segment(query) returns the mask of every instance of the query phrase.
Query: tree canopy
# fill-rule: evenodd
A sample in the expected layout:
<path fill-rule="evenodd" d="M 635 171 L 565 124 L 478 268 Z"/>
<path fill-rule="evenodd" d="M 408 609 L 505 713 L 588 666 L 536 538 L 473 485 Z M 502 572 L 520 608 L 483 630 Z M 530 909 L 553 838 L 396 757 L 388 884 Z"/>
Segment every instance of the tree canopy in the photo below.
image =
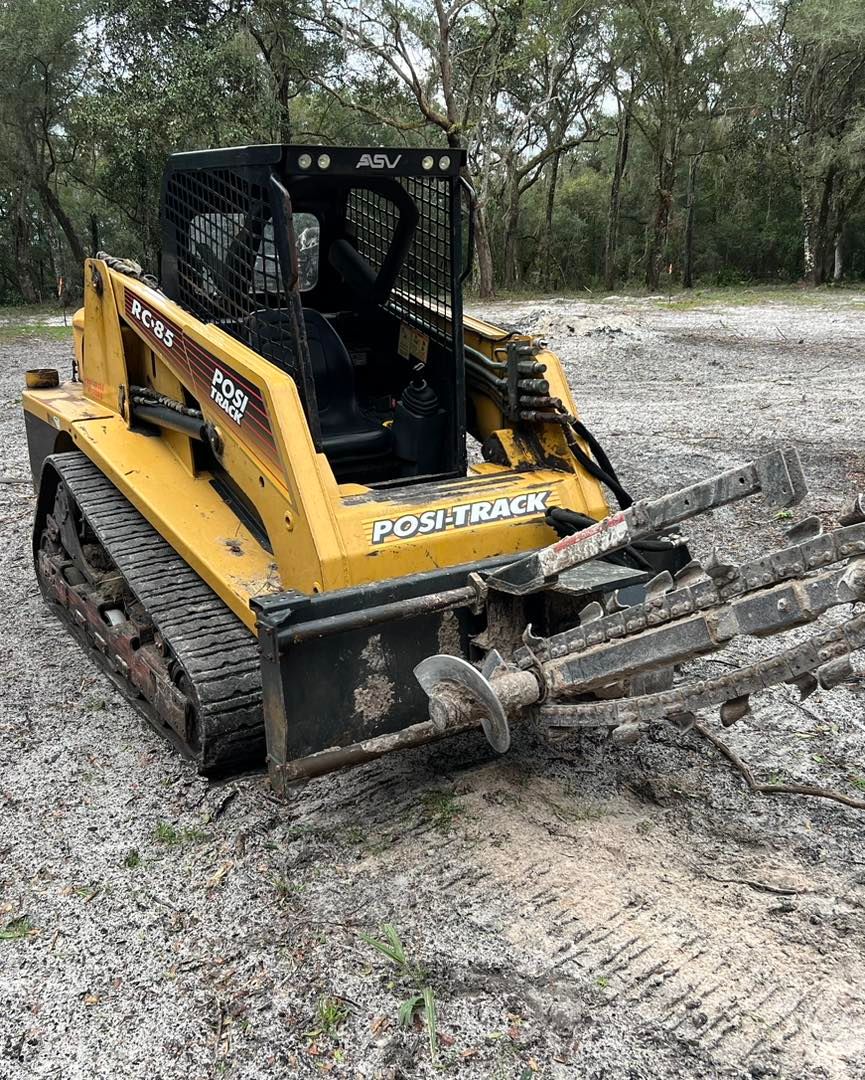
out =
<path fill-rule="evenodd" d="M 497 288 L 572 289 L 637 281 L 654 290 L 664 283 L 806 280 L 814 285 L 865 275 L 865 5 L 855 0 L 397 0 L 0 0 L 0 302 L 45 300 L 64 282 L 73 293 L 80 287 L 82 259 L 102 247 L 158 268 L 158 189 L 166 156 L 174 150 L 263 142 L 449 146 L 467 150 L 466 178 L 475 188 L 476 288 L 487 296 Z"/>

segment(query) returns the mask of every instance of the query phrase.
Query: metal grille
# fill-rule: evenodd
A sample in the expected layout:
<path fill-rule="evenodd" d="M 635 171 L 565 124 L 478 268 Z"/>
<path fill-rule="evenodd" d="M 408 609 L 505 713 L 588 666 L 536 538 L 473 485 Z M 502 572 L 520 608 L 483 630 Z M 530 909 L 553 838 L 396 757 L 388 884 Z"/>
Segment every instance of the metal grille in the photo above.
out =
<path fill-rule="evenodd" d="M 212 322 L 279 366 L 294 378 L 306 406 L 312 392 L 299 356 L 299 300 L 295 291 L 286 290 L 280 264 L 280 244 L 275 242 L 268 172 L 255 169 L 199 169 L 173 172 L 167 180 L 164 204 L 165 223 L 174 242 L 176 264 L 173 285 L 174 299 L 203 321 Z"/>
<path fill-rule="evenodd" d="M 402 319 L 423 330 L 444 344 L 450 344 L 452 331 L 450 324 L 452 276 L 451 213 L 450 182 L 445 179 L 421 177 L 400 180 L 418 210 L 419 218 L 407 256 L 400 269 L 386 306 Z M 348 196 L 347 217 L 353 228 L 357 250 L 376 271 L 380 269 L 394 236 L 399 216 L 398 207 L 387 197 L 364 188 L 353 188 Z"/>

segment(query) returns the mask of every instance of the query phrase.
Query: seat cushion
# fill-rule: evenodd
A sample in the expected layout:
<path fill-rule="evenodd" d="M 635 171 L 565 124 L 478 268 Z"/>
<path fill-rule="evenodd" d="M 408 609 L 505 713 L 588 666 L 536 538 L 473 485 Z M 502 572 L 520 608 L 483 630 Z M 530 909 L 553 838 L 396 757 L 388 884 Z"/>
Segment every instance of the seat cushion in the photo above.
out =
<path fill-rule="evenodd" d="M 380 456 L 389 452 L 391 447 L 391 435 L 388 429 L 376 424 L 375 428 L 360 429 L 344 432 L 322 432 L 322 446 L 326 455 L 330 458 L 341 459 L 348 457 L 359 457 Z"/>
<path fill-rule="evenodd" d="M 328 457 L 335 460 L 383 456 L 391 452 L 392 433 L 375 420 L 364 416 L 356 398 L 354 372 L 350 357 L 341 339 L 328 320 L 317 311 L 305 307 L 303 314 L 316 397 L 322 448 Z M 291 331 L 287 312 L 280 309 L 262 309 L 249 316 L 248 330 L 252 347 L 260 349 L 265 345 L 267 356 L 295 378 L 297 361 L 296 336 Z"/>

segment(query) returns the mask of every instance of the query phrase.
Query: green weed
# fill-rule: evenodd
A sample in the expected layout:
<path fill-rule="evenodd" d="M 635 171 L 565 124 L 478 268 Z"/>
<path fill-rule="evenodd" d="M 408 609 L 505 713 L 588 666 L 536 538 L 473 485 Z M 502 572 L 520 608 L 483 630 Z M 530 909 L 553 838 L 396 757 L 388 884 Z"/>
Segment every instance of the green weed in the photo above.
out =
<path fill-rule="evenodd" d="M 453 792 L 435 790 L 426 792 L 422 796 L 422 801 L 427 815 L 431 820 L 434 828 L 439 832 L 448 833 L 453 829 L 456 820 L 461 816 L 462 808 L 458 799 Z"/>
<path fill-rule="evenodd" d="M 205 830 L 197 828 L 191 828 L 182 830 L 181 837 L 181 842 L 185 844 L 201 844 L 207 842 L 210 838 L 210 834 Z"/>
<path fill-rule="evenodd" d="M 403 944 L 395 927 L 388 922 L 381 925 L 383 940 L 364 933 L 359 934 L 363 940 L 393 963 L 401 977 L 418 982 L 423 981 L 424 972 L 410 961 Z"/>
<path fill-rule="evenodd" d="M 436 1006 L 434 992 L 430 986 L 425 986 L 421 992 L 413 995 L 401 1004 L 398 1011 L 398 1022 L 401 1027 L 408 1028 L 413 1025 L 415 1015 L 419 1013 L 423 1015 L 428 1036 L 431 1060 L 435 1064 L 437 1060 L 438 1046 Z"/>
<path fill-rule="evenodd" d="M 156 825 L 154 829 L 154 836 L 156 840 L 168 846 L 177 846 L 182 843 L 181 834 L 174 826 L 169 823 L 160 821 Z"/>
<path fill-rule="evenodd" d="M 316 1027 L 303 1033 L 306 1038 L 315 1039 L 324 1036 L 328 1038 L 334 1038 L 340 1027 L 344 1024 L 348 1017 L 349 1011 L 345 1003 L 340 998 L 329 996 L 324 996 L 319 999 L 316 1009 Z"/>
<path fill-rule="evenodd" d="M 72 893 L 76 896 L 89 902 L 95 898 L 101 890 L 100 886 L 95 885 L 72 886 Z"/>
<path fill-rule="evenodd" d="M 186 844 L 197 844 L 205 841 L 210 837 L 205 831 L 194 828 L 180 830 L 167 822 L 159 821 L 154 828 L 153 835 L 156 840 L 168 847 L 176 847 Z"/>
<path fill-rule="evenodd" d="M 29 937 L 36 931 L 30 919 L 26 916 L 21 916 L 8 922 L 6 927 L 0 930 L 0 941 L 5 941 L 20 940 Z"/>
<path fill-rule="evenodd" d="M 124 858 L 124 866 L 129 869 L 134 869 L 141 865 L 141 858 L 137 849 L 131 848 Z"/>
<path fill-rule="evenodd" d="M 272 881 L 279 901 L 285 903 L 301 895 L 307 887 L 307 883 L 295 880 L 291 880 L 284 876 L 278 876 Z"/>
<path fill-rule="evenodd" d="M 400 976 L 418 988 L 399 1006 L 397 1019 L 401 1027 L 410 1027 L 416 1014 L 422 1013 L 427 1030 L 431 1059 L 436 1064 L 438 1051 L 437 1015 L 434 991 L 430 985 L 425 985 L 426 973 L 421 967 L 410 960 L 403 944 L 395 927 L 389 922 L 381 925 L 382 939 L 376 938 L 361 932 L 361 938 L 385 957 L 396 967 Z"/>

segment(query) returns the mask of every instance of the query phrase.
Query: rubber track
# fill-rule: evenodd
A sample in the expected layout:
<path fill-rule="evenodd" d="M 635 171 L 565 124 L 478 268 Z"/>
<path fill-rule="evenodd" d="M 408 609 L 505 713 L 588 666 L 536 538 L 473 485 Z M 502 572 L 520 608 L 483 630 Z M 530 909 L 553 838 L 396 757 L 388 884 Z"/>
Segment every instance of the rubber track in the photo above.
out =
<path fill-rule="evenodd" d="M 53 455 L 49 460 L 77 502 L 87 522 L 143 607 L 187 676 L 197 714 L 199 746 L 186 748 L 203 773 L 233 771 L 264 762 L 265 750 L 259 650 L 256 637 L 87 457 L 79 453 Z"/>

